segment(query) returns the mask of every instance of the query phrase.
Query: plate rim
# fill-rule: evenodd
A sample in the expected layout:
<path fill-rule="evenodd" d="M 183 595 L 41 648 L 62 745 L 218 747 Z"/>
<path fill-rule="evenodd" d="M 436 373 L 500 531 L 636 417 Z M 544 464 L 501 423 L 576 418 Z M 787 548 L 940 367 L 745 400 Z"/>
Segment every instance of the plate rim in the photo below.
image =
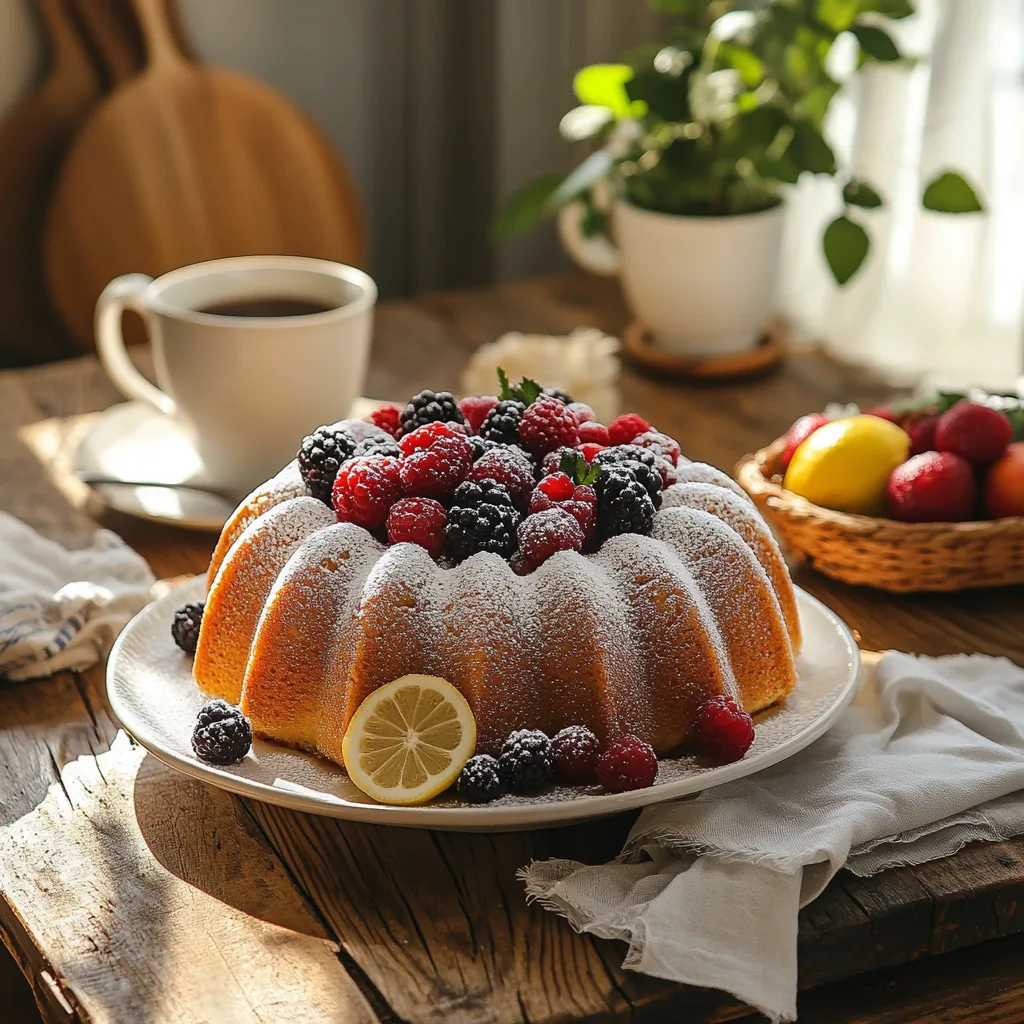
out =
<path fill-rule="evenodd" d="M 115 682 L 116 668 L 126 638 L 142 617 L 156 613 L 156 608 L 196 597 L 206 575 L 199 576 L 145 607 L 129 621 L 115 640 L 106 664 L 105 677 L 107 699 L 117 724 L 149 753 L 173 769 L 234 794 L 302 812 L 371 824 L 453 831 L 515 831 L 555 827 L 611 815 L 693 795 L 763 771 L 798 753 L 823 735 L 852 702 L 858 691 L 863 671 L 860 649 L 850 628 L 839 615 L 805 589 L 793 585 L 798 594 L 822 612 L 843 643 L 850 669 L 845 685 L 832 704 L 803 729 L 753 758 L 713 768 L 703 774 L 625 793 L 597 793 L 569 800 L 499 806 L 443 807 L 353 803 L 337 797 L 272 786 L 181 755 L 169 749 L 121 702 Z"/>

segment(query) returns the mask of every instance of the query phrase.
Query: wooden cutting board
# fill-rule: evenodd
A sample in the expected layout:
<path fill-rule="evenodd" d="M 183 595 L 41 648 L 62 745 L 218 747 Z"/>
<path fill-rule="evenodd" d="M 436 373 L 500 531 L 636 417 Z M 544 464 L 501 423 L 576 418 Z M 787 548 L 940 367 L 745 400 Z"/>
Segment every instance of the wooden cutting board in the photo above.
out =
<path fill-rule="evenodd" d="M 100 98 L 100 80 L 71 22 L 63 0 L 36 0 L 49 47 L 49 67 L 43 82 L 0 123 L 0 363 L 35 363 L 72 353 L 73 348 L 61 324 L 51 311 L 43 275 L 42 237 L 50 191 L 71 138 Z"/>
<path fill-rule="evenodd" d="M 141 272 L 155 276 L 180 266 L 209 259 L 246 254 L 290 254 L 311 256 L 360 265 L 364 260 L 364 232 L 360 209 L 347 173 L 324 136 L 293 104 L 258 82 L 237 74 L 190 63 L 175 44 L 164 0 L 131 0 L 143 32 L 148 60 L 145 71 L 118 88 L 93 114 L 77 139 L 62 170 L 49 212 L 45 241 L 45 270 L 53 302 L 80 347 L 93 347 L 93 311 L 97 297 L 110 279 L 122 273 Z"/>

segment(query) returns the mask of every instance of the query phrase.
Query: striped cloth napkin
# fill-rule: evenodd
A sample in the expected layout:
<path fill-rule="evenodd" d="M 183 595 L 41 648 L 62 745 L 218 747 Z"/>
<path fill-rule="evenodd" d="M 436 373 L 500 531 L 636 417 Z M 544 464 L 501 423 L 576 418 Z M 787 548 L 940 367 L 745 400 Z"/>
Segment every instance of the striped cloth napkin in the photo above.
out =
<path fill-rule="evenodd" d="M 118 632 L 136 612 L 148 603 L 154 578 L 145 561 L 112 532 L 98 530 L 89 548 L 71 551 L 41 536 L 21 520 L 0 511 L 0 681 L 19 681 L 46 676 L 64 670 L 82 671 L 104 658 Z"/>

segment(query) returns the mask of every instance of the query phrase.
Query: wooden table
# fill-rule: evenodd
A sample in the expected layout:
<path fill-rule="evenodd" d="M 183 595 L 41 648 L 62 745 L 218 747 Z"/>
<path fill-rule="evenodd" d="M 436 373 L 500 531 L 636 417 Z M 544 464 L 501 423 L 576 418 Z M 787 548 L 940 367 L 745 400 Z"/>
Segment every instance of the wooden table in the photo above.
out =
<path fill-rule="evenodd" d="M 28 979 L 45 1021 L 313 1024 L 320 1021 L 499 1022 L 761 1019 L 719 993 L 690 989 L 621 970 L 624 945 L 576 935 L 560 917 L 526 904 L 514 871 L 532 858 L 567 856 L 596 863 L 616 853 L 631 816 L 579 827 L 504 835 L 462 835 L 348 824 L 236 798 L 171 771 L 118 733 L 104 697 L 102 670 L 0 689 L 0 936 Z M 952 858 L 863 880 L 844 873 L 800 917 L 802 1022 L 1017 1021 L 1024 1019 L 1024 935 L 1024 865 L 1024 840 L 971 846 Z M 131 521 L 98 510 L 33 454 L 41 434 L 60 445 L 69 417 L 101 409 L 118 399 L 91 358 L 0 375 L 0 506 L 69 544 L 82 543 L 98 520 L 121 533 L 163 577 L 204 571 L 214 538 Z M 562 333 L 584 323 L 618 332 L 627 318 L 620 296 L 608 282 L 569 277 L 386 304 L 379 310 L 368 394 L 398 401 L 424 385 L 457 388 L 459 370 L 474 347 L 508 329 Z M 832 400 L 876 401 L 886 389 L 814 353 L 792 358 L 780 373 L 752 383 L 687 388 L 625 372 L 622 401 L 680 439 L 688 455 L 730 469 L 742 453 L 781 433 L 795 416 Z M 798 581 L 842 614 L 870 648 L 935 653 L 980 651 L 1024 661 L 1024 604 L 1020 590 L 911 599 L 843 587 L 805 571 Z M 33 1021 L 20 984 L 0 965 L 0 1021 Z"/>

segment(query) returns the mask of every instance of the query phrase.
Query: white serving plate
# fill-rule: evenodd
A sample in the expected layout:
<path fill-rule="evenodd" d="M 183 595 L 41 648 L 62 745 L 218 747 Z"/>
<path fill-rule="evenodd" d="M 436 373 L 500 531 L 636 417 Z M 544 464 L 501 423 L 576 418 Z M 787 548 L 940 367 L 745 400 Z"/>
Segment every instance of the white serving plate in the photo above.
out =
<path fill-rule="evenodd" d="M 469 805 L 444 796 L 418 808 L 381 805 L 360 792 L 341 769 L 331 762 L 257 738 L 249 755 L 239 765 L 223 768 L 207 765 L 193 755 L 190 740 L 195 717 L 204 700 L 191 675 L 191 659 L 174 646 L 169 629 L 176 608 L 188 601 L 203 599 L 204 581 L 199 577 L 144 609 L 125 628 L 112 649 L 107 671 L 108 697 L 115 716 L 129 733 L 161 761 L 189 775 L 237 794 L 307 812 L 371 823 L 465 831 L 497 831 L 549 827 L 612 814 L 695 793 L 755 773 L 788 758 L 821 736 L 854 698 L 860 674 L 860 653 L 848 628 L 831 610 L 802 590 L 796 591 L 806 647 L 798 662 L 799 686 L 784 702 L 756 716 L 756 740 L 742 761 L 719 767 L 703 767 L 694 758 L 662 759 L 654 787 L 620 794 L 607 794 L 598 787 L 555 787 L 534 797 L 506 796 L 488 805 Z"/>

